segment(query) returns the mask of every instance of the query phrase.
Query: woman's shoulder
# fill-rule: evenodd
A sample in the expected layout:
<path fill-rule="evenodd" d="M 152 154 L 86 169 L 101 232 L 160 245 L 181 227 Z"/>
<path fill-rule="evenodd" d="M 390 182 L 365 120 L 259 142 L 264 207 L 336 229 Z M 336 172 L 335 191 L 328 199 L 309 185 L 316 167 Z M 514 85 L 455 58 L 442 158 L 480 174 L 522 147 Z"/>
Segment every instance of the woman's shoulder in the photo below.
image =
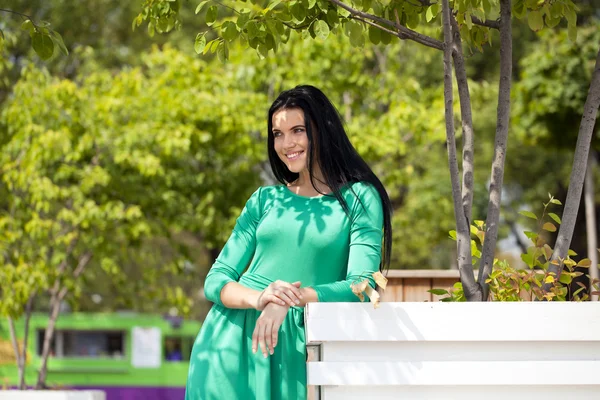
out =
<path fill-rule="evenodd" d="M 365 181 L 358 181 L 347 185 L 345 190 L 346 194 L 358 199 L 379 198 L 379 193 L 375 186 L 369 182 Z"/>

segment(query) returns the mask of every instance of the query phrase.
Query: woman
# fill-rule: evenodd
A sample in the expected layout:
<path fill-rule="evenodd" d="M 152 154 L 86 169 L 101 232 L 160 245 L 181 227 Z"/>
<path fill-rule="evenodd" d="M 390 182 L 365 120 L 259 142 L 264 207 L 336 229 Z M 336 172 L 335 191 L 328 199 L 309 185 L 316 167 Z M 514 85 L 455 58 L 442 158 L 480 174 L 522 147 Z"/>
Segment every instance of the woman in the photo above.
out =
<path fill-rule="evenodd" d="M 205 296 L 214 303 L 192 348 L 185 400 L 242 399 L 273 400 L 306 398 L 306 355 L 303 322 L 303 307 L 309 302 L 349 302 L 358 300 L 349 287 L 352 282 L 367 277 L 387 265 L 391 250 L 391 205 L 383 185 L 351 145 L 336 109 L 321 91 L 311 86 L 300 86 L 280 94 L 269 110 L 268 127 L 268 154 L 273 173 L 281 185 L 259 188 L 248 200 L 228 241 L 209 272 L 205 282 Z"/>

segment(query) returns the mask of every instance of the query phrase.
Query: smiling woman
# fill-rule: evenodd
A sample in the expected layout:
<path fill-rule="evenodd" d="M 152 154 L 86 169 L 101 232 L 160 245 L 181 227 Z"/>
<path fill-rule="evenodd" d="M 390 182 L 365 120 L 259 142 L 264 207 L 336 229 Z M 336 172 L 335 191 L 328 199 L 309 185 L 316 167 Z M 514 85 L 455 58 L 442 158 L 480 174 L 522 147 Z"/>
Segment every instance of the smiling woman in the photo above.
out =
<path fill-rule="evenodd" d="M 259 188 L 247 202 L 230 237 L 205 280 L 205 296 L 214 303 L 197 337 L 192 350 L 186 390 L 186 400 L 233 399 L 252 399 L 269 400 L 306 399 L 306 353 L 303 323 L 304 306 L 310 302 L 349 302 L 358 300 L 350 288 L 351 283 L 387 266 L 391 249 L 391 205 L 384 187 L 350 143 L 337 110 L 320 90 L 311 86 L 299 86 L 280 94 L 269 110 L 267 148 L 273 173 L 281 184 Z"/>

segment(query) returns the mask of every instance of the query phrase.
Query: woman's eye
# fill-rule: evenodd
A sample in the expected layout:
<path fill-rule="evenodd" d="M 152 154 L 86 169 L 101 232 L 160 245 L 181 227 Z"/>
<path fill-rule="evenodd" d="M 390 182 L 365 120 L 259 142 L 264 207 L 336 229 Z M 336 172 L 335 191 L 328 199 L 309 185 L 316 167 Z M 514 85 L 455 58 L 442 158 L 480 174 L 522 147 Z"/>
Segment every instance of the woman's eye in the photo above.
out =
<path fill-rule="evenodd" d="M 304 132 L 304 128 L 297 128 L 293 131 L 296 133 L 300 133 Z"/>
<path fill-rule="evenodd" d="M 273 136 L 276 138 L 280 136 L 281 136 L 281 132 L 273 132 Z"/>

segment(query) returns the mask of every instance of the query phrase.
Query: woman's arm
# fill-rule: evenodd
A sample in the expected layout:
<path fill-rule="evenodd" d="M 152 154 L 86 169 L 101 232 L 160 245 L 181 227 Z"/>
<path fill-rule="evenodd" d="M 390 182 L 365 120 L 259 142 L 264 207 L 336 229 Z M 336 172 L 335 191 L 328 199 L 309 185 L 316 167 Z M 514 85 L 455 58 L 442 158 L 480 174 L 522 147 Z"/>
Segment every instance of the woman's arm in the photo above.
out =
<path fill-rule="evenodd" d="M 237 220 L 233 232 L 208 273 L 204 285 L 205 297 L 212 302 L 230 308 L 255 308 L 256 300 L 258 291 L 247 288 L 237 282 L 253 256 L 256 248 L 256 230 L 262 214 L 261 199 L 261 188 L 259 188 L 249 199 Z"/>
<path fill-rule="evenodd" d="M 372 274 L 379 270 L 381 259 L 381 252 L 383 229 L 383 209 L 380 197 L 375 188 L 367 184 L 356 184 L 354 188 L 358 198 L 352 208 L 348 268 L 345 280 L 319 285 L 312 287 L 300 288 L 304 299 L 302 305 L 311 302 L 355 302 L 360 300 L 352 291 L 350 285 L 355 281 L 361 281 L 367 277 L 374 289 L 375 284 Z"/>

